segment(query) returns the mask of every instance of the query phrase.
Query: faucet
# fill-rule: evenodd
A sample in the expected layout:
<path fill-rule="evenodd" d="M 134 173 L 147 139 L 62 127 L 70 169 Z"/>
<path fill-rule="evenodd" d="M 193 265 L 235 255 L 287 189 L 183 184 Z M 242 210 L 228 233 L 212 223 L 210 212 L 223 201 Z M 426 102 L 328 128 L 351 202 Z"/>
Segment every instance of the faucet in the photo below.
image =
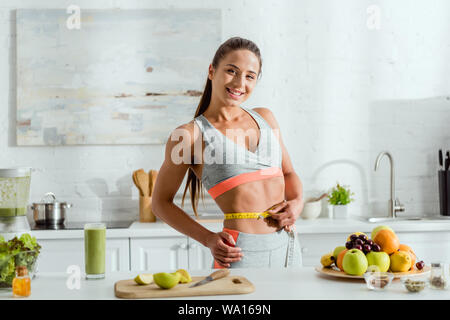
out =
<path fill-rule="evenodd" d="M 394 218 L 398 217 L 397 216 L 396 212 L 403 212 L 405 211 L 405 207 L 400 203 L 399 199 L 395 197 L 395 189 L 394 166 L 394 162 L 392 157 L 390 153 L 385 151 L 379 154 L 376 159 L 375 166 L 375 170 L 376 172 L 380 162 L 384 155 L 385 155 L 389 158 L 390 166 L 390 189 L 389 212 L 389 217 Z"/>

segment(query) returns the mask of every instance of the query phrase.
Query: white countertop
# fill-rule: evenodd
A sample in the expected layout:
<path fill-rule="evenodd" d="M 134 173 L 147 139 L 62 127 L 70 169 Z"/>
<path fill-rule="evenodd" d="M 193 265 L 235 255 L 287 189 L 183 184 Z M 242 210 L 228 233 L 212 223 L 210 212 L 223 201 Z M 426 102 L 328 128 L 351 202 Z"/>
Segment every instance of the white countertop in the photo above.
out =
<path fill-rule="evenodd" d="M 371 223 L 352 218 L 346 219 L 333 219 L 323 218 L 308 220 L 299 218 L 296 223 L 297 233 L 302 234 L 333 233 L 351 233 L 357 230 L 363 232 L 370 233 L 373 228 L 378 225 L 388 225 L 393 228 L 396 232 L 425 232 L 450 231 L 450 220 L 397 221 L 378 223 Z M 160 237 L 185 236 L 160 220 L 154 223 L 147 223 L 133 222 L 129 228 L 107 229 L 107 238 L 121 238 Z M 83 238 L 84 234 L 84 230 L 33 230 L 32 233 L 38 239 L 58 239 Z M 216 218 L 208 222 L 200 222 L 207 228 L 215 232 L 222 230 L 222 223 Z"/>
<path fill-rule="evenodd" d="M 244 276 L 255 285 L 255 291 L 249 294 L 237 295 L 225 295 L 188 297 L 193 300 L 220 299 L 243 300 L 280 300 L 303 299 L 344 300 L 350 301 L 357 300 L 407 300 L 450 299 L 450 290 L 435 290 L 428 288 L 418 293 L 411 293 L 407 291 L 399 280 L 395 280 L 383 291 L 372 291 L 367 288 L 364 280 L 333 278 L 320 274 L 311 267 L 302 267 L 304 268 L 269 270 L 265 269 L 230 269 L 232 275 Z M 107 273 L 105 280 L 81 280 L 79 289 L 69 289 L 66 283 L 69 282 L 69 275 L 64 273 L 40 273 L 32 282 L 32 295 L 26 299 L 61 300 L 71 299 L 75 300 L 82 299 L 92 300 L 101 299 L 119 299 L 114 296 L 114 283 L 120 280 L 131 279 L 136 276 L 136 272 Z M 11 289 L 1 289 L 0 294 L 0 299 L 13 299 Z M 207 276 L 212 270 L 202 270 L 200 271 L 191 271 L 192 276 Z M 188 299 L 182 297 L 173 299 Z"/>

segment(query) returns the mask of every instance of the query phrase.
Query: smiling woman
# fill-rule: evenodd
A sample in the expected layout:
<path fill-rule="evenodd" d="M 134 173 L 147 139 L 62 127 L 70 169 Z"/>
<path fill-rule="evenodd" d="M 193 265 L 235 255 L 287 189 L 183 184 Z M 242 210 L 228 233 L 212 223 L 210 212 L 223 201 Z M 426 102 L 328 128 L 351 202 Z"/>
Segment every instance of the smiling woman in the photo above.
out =
<path fill-rule="evenodd" d="M 178 127 L 167 140 L 165 160 L 160 170 L 153 195 L 152 208 L 158 217 L 179 231 L 198 241 L 210 249 L 213 256 L 215 268 L 232 267 L 285 267 L 302 265 L 299 244 L 295 239 L 294 224 L 303 208 L 301 181 L 295 173 L 287 151 L 282 141 L 278 124 L 272 112 L 266 108 L 249 108 L 242 105 L 251 95 L 261 74 L 262 62 L 259 48 L 250 40 L 234 37 L 223 43 L 218 49 L 209 67 L 208 78 L 193 121 Z M 182 203 L 189 188 L 193 210 L 196 215 L 199 195 L 203 196 L 203 185 L 221 209 L 225 216 L 223 232 L 213 233 L 192 219 L 172 202 L 187 171 L 188 175 Z M 183 164 L 175 160 L 174 153 L 177 159 L 183 158 Z M 168 180 L 175 182 L 171 184 L 162 183 Z M 177 142 L 182 136 L 182 143 Z"/>

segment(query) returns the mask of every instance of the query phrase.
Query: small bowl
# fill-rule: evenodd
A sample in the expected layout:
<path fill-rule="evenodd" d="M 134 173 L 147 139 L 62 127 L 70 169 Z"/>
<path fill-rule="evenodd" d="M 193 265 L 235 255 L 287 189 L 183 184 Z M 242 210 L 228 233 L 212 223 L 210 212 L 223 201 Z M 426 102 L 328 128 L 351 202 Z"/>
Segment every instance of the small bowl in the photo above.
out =
<path fill-rule="evenodd" d="M 321 200 L 317 201 L 310 201 L 315 198 L 310 198 L 305 201 L 304 207 L 302 211 L 300 216 L 304 219 L 313 219 L 317 218 L 320 214 L 322 209 L 321 203 Z"/>
<path fill-rule="evenodd" d="M 429 278 L 424 276 L 416 276 L 412 277 L 404 276 L 406 277 L 401 277 L 401 281 L 403 285 L 408 292 L 412 292 L 414 293 L 422 291 L 426 288 L 429 287 Z"/>
<path fill-rule="evenodd" d="M 391 283 L 394 278 L 393 274 L 389 272 L 367 272 L 365 273 L 364 274 L 364 278 L 367 286 L 370 290 L 381 291 L 387 288 Z"/>

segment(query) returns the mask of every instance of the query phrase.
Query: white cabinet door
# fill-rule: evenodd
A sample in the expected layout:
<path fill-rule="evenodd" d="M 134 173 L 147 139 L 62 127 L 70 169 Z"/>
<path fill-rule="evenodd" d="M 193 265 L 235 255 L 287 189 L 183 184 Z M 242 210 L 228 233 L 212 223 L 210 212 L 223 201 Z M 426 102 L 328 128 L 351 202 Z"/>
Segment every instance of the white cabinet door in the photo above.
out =
<path fill-rule="evenodd" d="M 209 248 L 204 246 L 200 243 L 192 238 L 188 238 L 189 258 L 189 269 L 192 270 L 213 269 L 213 257 Z"/>
<path fill-rule="evenodd" d="M 80 267 L 82 274 L 85 270 L 84 265 L 84 239 L 38 239 L 38 242 L 41 246 L 41 252 L 38 259 L 38 265 L 37 267 L 39 272 L 65 272 L 70 265 L 76 265 Z M 129 248 L 129 238 L 124 238 L 120 239 L 106 239 L 106 260 L 105 266 L 106 272 L 117 271 L 129 271 L 130 269 L 129 261 L 130 257 Z"/>
<path fill-rule="evenodd" d="M 439 262 L 450 263 L 450 232 L 440 231 L 435 231 L 431 232 L 396 232 L 401 244 L 405 244 L 411 247 L 417 257 L 417 261 L 423 260 L 428 265 L 434 262 Z"/>
<path fill-rule="evenodd" d="M 106 239 L 106 272 L 126 271 L 130 271 L 130 243 L 129 238 L 125 238 L 121 239 Z"/>
<path fill-rule="evenodd" d="M 161 272 L 179 269 L 179 268 L 188 269 L 188 244 L 187 237 L 159 237 L 130 239 L 131 257 L 131 271 L 138 271 Z"/>
<path fill-rule="evenodd" d="M 302 265 L 308 267 L 320 265 L 320 260 L 321 256 L 327 253 L 334 251 L 335 247 L 345 245 L 346 240 L 349 234 L 346 233 L 324 233 L 320 234 L 298 234 L 298 239 L 300 243 L 301 247 L 302 257 Z"/>

